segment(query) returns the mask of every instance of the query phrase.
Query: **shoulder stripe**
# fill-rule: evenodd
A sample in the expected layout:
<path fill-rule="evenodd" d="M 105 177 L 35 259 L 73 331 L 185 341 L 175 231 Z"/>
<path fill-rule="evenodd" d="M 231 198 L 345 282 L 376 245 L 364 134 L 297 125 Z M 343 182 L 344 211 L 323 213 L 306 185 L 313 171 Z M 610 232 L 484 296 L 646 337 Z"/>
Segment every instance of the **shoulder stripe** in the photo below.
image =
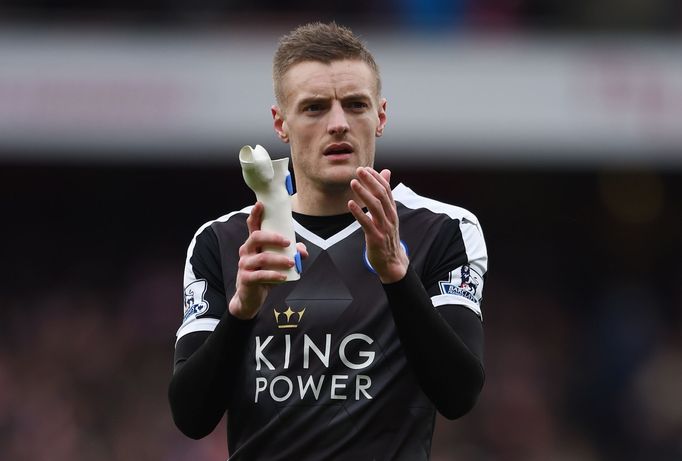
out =
<path fill-rule="evenodd" d="M 481 274 L 487 273 L 488 262 L 487 251 L 482 229 L 476 216 L 467 209 L 418 195 L 405 185 L 401 183 L 393 190 L 394 201 L 410 209 L 426 209 L 434 213 L 444 214 L 455 220 L 458 220 L 468 259 L 468 263 Z"/>
<path fill-rule="evenodd" d="M 231 212 L 216 219 L 205 223 L 198 229 L 194 235 L 192 240 L 189 245 L 187 252 L 185 265 L 184 280 L 183 286 L 186 286 L 196 279 L 190 260 L 195 247 L 197 238 L 207 227 L 216 222 L 227 222 L 229 219 L 238 214 L 249 214 L 253 206 L 249 206 L 237 211 Z"/>
<path fill-rule="evenodd" d="M 453 219 L 466 220 L 478 226 L 478 220 L 474 214 L 464 208 L 449 204 L 425 197 L 419 195 L 406 186 L 402 182 L 394 188 L 393 192 L 394 200 L 408 208 L 413 209 L 424 208 L 436 213 L 446 214 Z"/>

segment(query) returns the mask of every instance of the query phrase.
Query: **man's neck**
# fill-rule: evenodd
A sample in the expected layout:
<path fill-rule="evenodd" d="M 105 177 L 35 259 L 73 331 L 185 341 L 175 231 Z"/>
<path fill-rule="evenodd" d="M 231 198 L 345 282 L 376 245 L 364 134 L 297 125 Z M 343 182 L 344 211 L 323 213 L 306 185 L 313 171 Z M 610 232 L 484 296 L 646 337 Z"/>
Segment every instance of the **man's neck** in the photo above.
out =
<path fill-rule="evenodd" d="M 312 216 L 327 216 L 343 214 L 349 212 L 347 204 L 350 199 L 357 199 L 348 185 L 347 187 L 329 188 L 325 189 L 307 188 L 303 190 L 299 190 L 292 198 L 292 208 L 294 212 Z"/>

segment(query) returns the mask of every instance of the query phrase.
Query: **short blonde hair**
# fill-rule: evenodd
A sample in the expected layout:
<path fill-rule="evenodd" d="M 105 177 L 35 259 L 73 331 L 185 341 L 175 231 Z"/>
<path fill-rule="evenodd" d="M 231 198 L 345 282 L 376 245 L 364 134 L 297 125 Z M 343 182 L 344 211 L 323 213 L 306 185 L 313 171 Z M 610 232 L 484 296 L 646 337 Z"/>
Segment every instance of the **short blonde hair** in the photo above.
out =
<path fill-rule="evenodd" d="M 376 78 L 376 95 L 379 96 L 381 92 L 381 83 L 379 69 L 372 55 L 361 40 L 348 28 L 338 25 L 334 22 L 328 23 L 315 22 L 300 26 L 281 38 L 273 60 L 273 79 L 275 96 L 278 104 L 282 105 L 284 98 L 282 86 L 282 81 L 287 71 L 296 64 L 306 61 L 315 61 L 328 64 L 334 61 L 345 60 L 358 60 L 364 62 L 370 67 Z"/>

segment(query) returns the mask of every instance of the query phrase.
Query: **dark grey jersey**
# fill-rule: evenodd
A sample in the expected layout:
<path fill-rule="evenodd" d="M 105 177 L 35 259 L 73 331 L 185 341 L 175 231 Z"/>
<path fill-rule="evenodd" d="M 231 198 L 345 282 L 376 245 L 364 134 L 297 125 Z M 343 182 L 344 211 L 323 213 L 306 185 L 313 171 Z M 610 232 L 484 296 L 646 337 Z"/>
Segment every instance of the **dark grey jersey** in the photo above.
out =
<path fill-rule="evenodd" d="M 435 416 L 435 407 L 422 392 L 406 361 L 382 284 L 366 258 L 364 234 L 359 224 L 355 222 L 325 240 L 296 222 L 297 239 L 305 243 L 310 255 L 304 262 L 301 280 L 274 286 L 264 304 L 245 345 L 243 366 L 232 372 L 233 390 L 228 400 L 228 440 L 232 460 L 331 460 L 335 459 L 382 460 L 428 460 Z M 456 305 L 458 309 L 470 309 L 481 317 L 480 305 L 487 266 L 486 246 L 477 218 L 467 210 L 422 197 L 401 184 L 394 191 L 400 222 L 400 238 L 435 308 Z M 185 271 L 185 310 L 177 341 L 189 333 L 214 330 L 234 292 L 239 247 L 248 236 L 246 221 L 249 208 L 222 217 L 201 227 L 190 244 Z"/>

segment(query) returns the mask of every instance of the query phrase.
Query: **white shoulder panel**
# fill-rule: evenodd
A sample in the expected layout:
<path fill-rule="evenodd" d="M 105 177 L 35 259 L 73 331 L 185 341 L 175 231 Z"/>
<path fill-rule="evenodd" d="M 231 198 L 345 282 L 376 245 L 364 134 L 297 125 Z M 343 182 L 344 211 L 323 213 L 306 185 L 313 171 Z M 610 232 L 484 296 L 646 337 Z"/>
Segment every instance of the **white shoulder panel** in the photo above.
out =
<path fill-rule="evenodd" d="M 238 214 L 244 213 L 246 214 L 250 213 L 252 206 L 250 206 L 238 211 L 231 212 L 216 219 L 205 223 L 197 230 L 188 248 L 186 258 L 184 276 L 183 287 L 185 287 L 197 280 L 190 262 L 191 257 L 193 253 L 198 235 L 202 232 L 209 226 L 215 222 L 227 222 L 232 217 Z"/>
<path fill-rule="evenodd" d="M 201 313 L 202 309 L 207 309 L 208 305 L 204 303 L 203 295 L 206 289 L 206 281 L 202 279 L 197 279 L 192 265 L 190 261 L 196 245 L 197 238 L 207 227 L 216 222 L 226 222 L 231 218 L 236 215 L 244 213 L 250 213 L 252 205 L 239 211 L 232 212 L 216 219 L 205 223 L 198 229 L 188 247 L 185 265 L 183 285 L 183 296 L 186 300 L 188 295 L 188 290 L 193 290 L 192 296 L 195 302 L 197 302 L 198 309 L 188 313 L 186 304 L 184 307 L 183 318 L 183 322 L 176 334 L 177 339 L 189 333 L 197 331 L 212 331 L 219 322 L 217 319 L 205 318 L 197 318 L 197 314 Z"/>
<path fill-rule="evenodd" d="M 467 264 L 454 269 L 449 274 L 448 279 L 439 282 L 441 294 L 431 298 L 434 307 L 451 304 L 456 305 L 462 305 L 472 310 L 482 319 L 480 304 L 482 297 L 484 280 L 483 276 L 487 272 L 488 260 L 486 244 L 480 224 L 476 216 L 466 209 L 421 196 L 417 194 L 401 183 L 392 191 L 395 201 L 410 209 L 418 209 L 423 208 L 438 214 L 444 214 L 459 221 L 459 226 L 468 260 Z"/>
<path fill-rule="evenodd" d="M 482 229 L 476 216 L 465 208 L 459 207 L 418 195 L 405 185 L 401 183 L 392 191 L 395 201 L 411 209 L 425 208 L 435 213 L 447 214 L 450 218 L 460 220 L 460 227 L 470 265 L 478 273 L 482 275 L 486 273 L 488 260 L 487 251 Z"/>

